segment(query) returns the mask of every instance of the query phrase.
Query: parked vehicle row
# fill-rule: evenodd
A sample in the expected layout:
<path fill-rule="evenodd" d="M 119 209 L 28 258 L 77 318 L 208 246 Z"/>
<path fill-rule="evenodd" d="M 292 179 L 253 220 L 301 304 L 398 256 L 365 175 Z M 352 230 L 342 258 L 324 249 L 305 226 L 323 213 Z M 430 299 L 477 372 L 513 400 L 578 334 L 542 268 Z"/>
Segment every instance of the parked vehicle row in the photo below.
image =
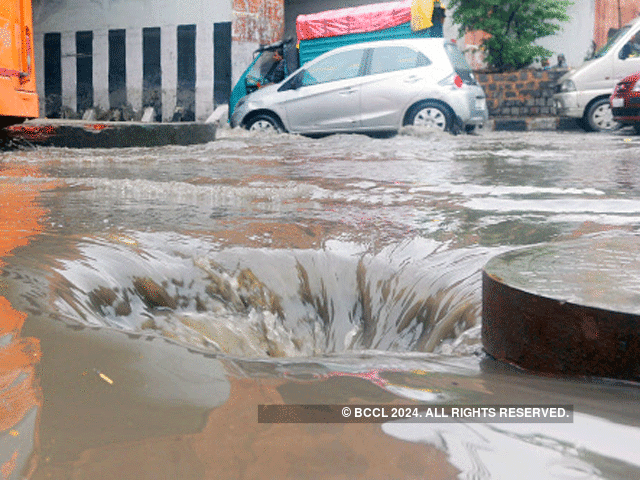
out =
<path fill-rule="evenodd" d="M 640 71 L 627 77 L 617 84 L 610 99 L 610 104 L 614 121 L 623 126 L 632 125 L 636 132 L 640 134 Z"/>
<path fill-rule="evenodd" d="M 415 38 L 359 43 L 338 48 L 324 54 L 295 71 L 279 83 L 266 86 L 242 98 L 236 105 L 231 118 L 231 126 L 242 126 L 251 130 L 273 130 L 297 133 L 322 133 L 376 131 L 396 131 L 404 125 L 424 125 L 444 131 L 471 130 L 488 119 L 486 97 L 482 88 L 475 79 L 471 69 L 456 45 L 441 38 Z"/>
<path fill-rule="evenodd" d="M 256 130 L 270 129 L 295 133 L 321 133 L 375 131 L 396 131 L 404 125 L 425 125 L 445 131 L 470 131 L 487 120 L 488 112 L 485 94 L 456 45 L 441 38 L 403 38 L 393 40 L 371 41 L 343 46 L 332 50 L 303 65 L 280 82 L 262 87 L 239 100 L 231 115 L 231 125 Z M 576 118 L 586 131 L 612 131 L 623 125 L 632 125 L 640 132 L 640 17 L 615 32 L 608 42 L 580 67 L 565 74 L 558 82 L 554 99 L 556 110 L 560 116 Z"/>
<path fill-rule="evenodd" d="M 626 77 L 640 70 L 640 17 L 617 31 L 602 48 L 595 52 L 594 56 L 577 69 L 569 72 L 559 79 L 554 100 L 558 115 L 577 119 L 587 131 L 609 131 L 618 128 L 621 122 L 627 124 L 626 116 L 620 116 L 620 106 L 613 107 L 617 110 L 612 111 L 610 101 L 614 89 L 619 82 L 627 82 Z M 620 105 L 620 100 L 616 100 L 616 104 Z"/>
<path fill-rule="evenodd" d="M 35 63 L 33 59 L 34 46 L 31 1 L 11 2 L 3 1 L 0 10 L 0 129 L 21 122 L 27 119 L 39 117 L 39 100 L 36 87 Z"/>

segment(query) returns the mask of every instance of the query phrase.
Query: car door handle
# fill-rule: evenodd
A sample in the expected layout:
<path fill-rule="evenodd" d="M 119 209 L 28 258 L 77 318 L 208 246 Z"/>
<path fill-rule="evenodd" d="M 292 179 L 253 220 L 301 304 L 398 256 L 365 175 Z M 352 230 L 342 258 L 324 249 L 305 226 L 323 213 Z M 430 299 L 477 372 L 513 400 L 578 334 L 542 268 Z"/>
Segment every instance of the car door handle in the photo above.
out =
<path fill-rule="evenodd" d="M 356 88 L 351 87 L 342 90 L 338 93 L 341 95 L 349 95 L 357 92 L 359 90 Z"/>
<path fill-rule="evenodd" d="M 421 77 L 415 75 L 411 75 L 411 76 L 405 78 L 404 81 L 407 83 L 415 83 L 421 80 Z"/>

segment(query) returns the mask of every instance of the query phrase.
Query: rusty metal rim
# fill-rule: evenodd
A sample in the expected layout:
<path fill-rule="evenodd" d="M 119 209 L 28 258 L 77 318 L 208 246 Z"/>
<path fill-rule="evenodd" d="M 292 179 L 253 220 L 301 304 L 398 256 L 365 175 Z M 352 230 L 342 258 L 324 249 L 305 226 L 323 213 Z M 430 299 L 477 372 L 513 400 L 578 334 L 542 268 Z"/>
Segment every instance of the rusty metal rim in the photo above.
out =
<path fill-rule="evenodd" d="M 635 381 L 640 380 L 640 316 L 636 315 L 580 305 L 538 295 L 510 286 L 483 270 L 483 297 L 482 342 L 487 353 L 495 358 L 528 370 L 547 374 L 611 378 Z"/>

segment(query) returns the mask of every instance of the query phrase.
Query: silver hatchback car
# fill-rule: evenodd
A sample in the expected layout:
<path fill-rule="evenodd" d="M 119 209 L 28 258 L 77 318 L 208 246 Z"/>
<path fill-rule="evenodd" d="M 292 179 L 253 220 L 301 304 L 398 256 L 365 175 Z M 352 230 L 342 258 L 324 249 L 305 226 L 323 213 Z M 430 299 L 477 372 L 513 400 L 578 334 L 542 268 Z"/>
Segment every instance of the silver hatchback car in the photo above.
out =
<path fill-rule="evenodd" d="M 272 130 L 296 133 L 376 132 L 397 131 L 404 125 L 422 125 L 456 133 L 463 130 L 470 131 L 487 120 L 488 112 L 485 94 L 456 45 L 441 38 L 416 38 L 362 43 L 341 47 L 326 53 L 307 63 L 279 83 L 266 86 L 242 98 L 237 104 L 230 120 L 232 127 L 241 126 L 251 130 Z"/>

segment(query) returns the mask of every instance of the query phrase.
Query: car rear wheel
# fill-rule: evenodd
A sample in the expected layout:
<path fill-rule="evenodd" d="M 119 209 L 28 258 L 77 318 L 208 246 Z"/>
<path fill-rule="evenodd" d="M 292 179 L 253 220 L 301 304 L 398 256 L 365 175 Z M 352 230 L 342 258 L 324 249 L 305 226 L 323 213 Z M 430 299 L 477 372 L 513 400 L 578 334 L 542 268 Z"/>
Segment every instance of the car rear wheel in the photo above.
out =
<path fill-rule="evenodd" d="M 619 128 L 619 123 L 614 120 L 608 99 L 602 98 L 593 103 L 586 114 L 585 123 L 589 130 L 596 131 L 611 131 Z"/>
<path fill-rule="evenodd" d="M 429 101 L 425 101 L 413 107 L 408 117 L 408 125 L 421 126 L 437 129 L 441 131 L 445 131 L 449 130 L 452 124 L 451 115 L 445 107 L 438 103 Z"/>
<path fill-rule="evenodd" d="M 249 131 L 272 132 L 282 132 L 282 128 L 279 121 L 271 115 L 267 114 L 260 114 L 251 119 L 247 124 L 246 127 Z"/>

